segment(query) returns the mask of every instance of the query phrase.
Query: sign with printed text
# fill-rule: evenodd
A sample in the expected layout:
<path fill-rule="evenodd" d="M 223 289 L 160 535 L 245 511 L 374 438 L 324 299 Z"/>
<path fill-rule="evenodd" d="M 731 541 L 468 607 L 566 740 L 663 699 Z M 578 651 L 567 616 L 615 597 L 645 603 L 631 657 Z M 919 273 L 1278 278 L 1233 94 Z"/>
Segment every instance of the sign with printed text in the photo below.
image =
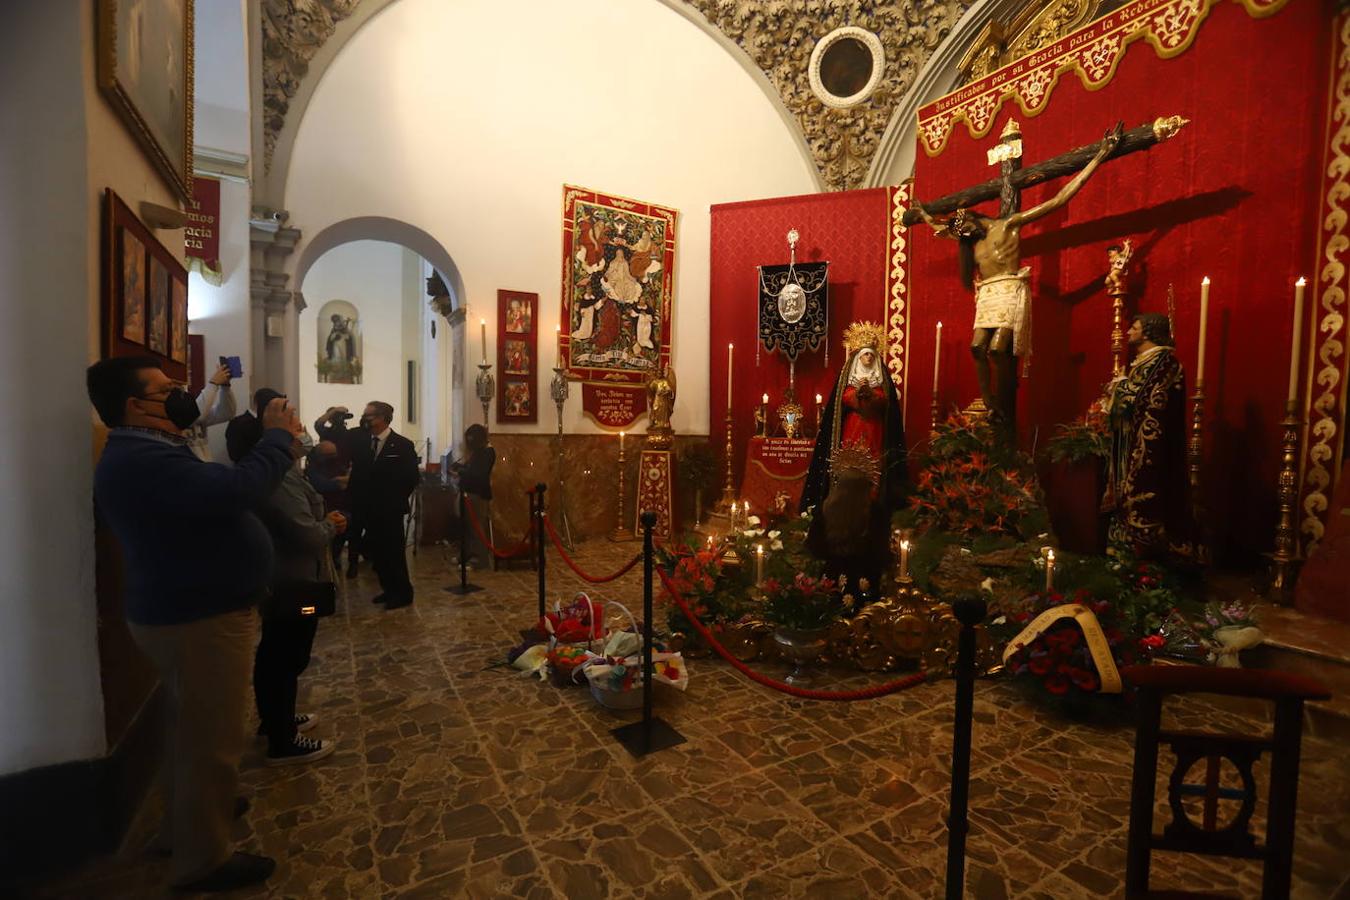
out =
<path fill-rule="evenodd" d="M 207 280 L 218 285 L 222 275 L 220 255 L 219 225 L 221 194 L 219 180 L 198 175 L 193 181 L 193 197 L 187 212 L 188 223 L 184 230 L 185 251 L 189 267 L 198 269 Z"/>
<path fill-rule="evenodd" d="M 646 392 L 644 387 L 618 386 L 586 383 L 582 385 L 583 412 L 599 424 L 609 428 L 629 428 L 640 417 L 646 413 Z"/>

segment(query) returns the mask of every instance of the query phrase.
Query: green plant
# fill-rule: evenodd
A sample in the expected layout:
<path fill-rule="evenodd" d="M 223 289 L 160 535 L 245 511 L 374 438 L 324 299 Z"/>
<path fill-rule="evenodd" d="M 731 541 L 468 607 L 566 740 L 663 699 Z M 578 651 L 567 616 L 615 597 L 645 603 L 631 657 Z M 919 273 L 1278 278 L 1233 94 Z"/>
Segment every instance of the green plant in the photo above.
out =
<path fill-rule="evenodd" d="M 1108 419 L 1098 404 L 1094 404 L 1088 413 L 1073 422 L 1059 425 L 1054 436 L 1047 442 L 1045 453 L 1050 460 L 1057 463 L 1075 463 L 1089 460 L 1106 459 L 1110 452 L 1110 435 Z"/>
<path fill-rule="evenodd" d="M 765 593 L 764 620 L 781 627 L 798 630 L 815 630 L 827 627 L 846 613 L 851 605 L 851 598 L 841 596 L 835 581 L 825 577 L 815 577 L 799 572 L 789 580 L 781 581 L 776 578 L 766 578 L 762 586 Z"/>
<path fill-rule="evenodd" d="M 909 503 L 917 525 L 970 538 L 982 535 L 1006 535 L 1024 539 L 1046 530 L 1048 521 L 1028 457 L 1000 445 L 988 423 L 957 414 L 937 426 Z"/>
<path fill-rule="evenodd" d="M 716 489 L 718 477 L 717 457 L 709 443 L 702 442 L 688 445 L 681 454 L 677 467 L 677 476 L 688 489 L 710 492 Z"/>

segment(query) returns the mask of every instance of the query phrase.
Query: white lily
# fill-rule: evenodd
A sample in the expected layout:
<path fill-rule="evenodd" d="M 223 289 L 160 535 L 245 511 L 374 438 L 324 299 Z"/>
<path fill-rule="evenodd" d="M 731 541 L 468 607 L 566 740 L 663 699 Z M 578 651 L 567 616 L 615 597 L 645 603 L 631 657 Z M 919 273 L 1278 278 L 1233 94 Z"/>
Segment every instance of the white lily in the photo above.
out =
<path fill-rule="evenodd" d="M 757 526 L 761 524 L 761 520 L 758 516 L 752 515 L 746 519 L 747 524 L 753 526 Z"/>
<path fill-rule="evenodd" d="M 981 582 L 980 586 L 981 590 L 989 593 L 993 593 L 993 588 L 994 582 L 992 577 L 987 577 Z"/>

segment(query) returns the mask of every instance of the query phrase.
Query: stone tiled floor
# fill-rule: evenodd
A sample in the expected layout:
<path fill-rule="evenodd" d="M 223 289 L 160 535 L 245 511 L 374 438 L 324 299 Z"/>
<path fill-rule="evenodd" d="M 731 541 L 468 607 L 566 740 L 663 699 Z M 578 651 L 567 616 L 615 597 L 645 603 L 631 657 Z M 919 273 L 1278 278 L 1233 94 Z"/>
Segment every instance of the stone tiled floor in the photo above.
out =
<path fill-rule="evenodd" d="M 321 624 L 313 664 L 301 683 L 306 707 L 322 716 L 316 735 L 338 739 L 338 752 L 318 766 L 280 770 L 261 767 L 256 746 L 245 758 L 243 784 L 254 805 L 239 834 L 244 847 L 277 857 L 280 869 L 267 886 L 246 896 L 305 897 L 939 897 L 943 891 L 953 684 L 929 684 L 880 700 L 845 705 L 803 701 L 760 688 L 717 661 L 694 661 L 688 694 L 662 698 L 660 713 L 687 737 L 687 744 L 635 761 L 608 733 L 627 718 L 598 708 L 583 689 L 561 690 L 492 666 L 533 617 L 535 574 L 525 570 L 473 574 L 488 589 L 461 599 L 441 591 L 455 577 L 438 552 L 416 559 L 417 604 L 388 614 L 368 601 L 376 587 L 369 573 L 350 583 L 339 615 Z M 977 687 L 967 894 L 978 898 L 1120 896 L 1133 732 L 1064 723 L 1028 704 L 1004 684 L 984 681 Z M 1333 897 L 1350 871 L 1350 760 L 1340 748 L 1312 739 L 1304 744 L 1294 896 Z M 148 809 L 127 851 L 30 891 L 40 897 L 151 897 L 164 895 L 163 864 L 142 850 L 155 814 Z M 1258 895 L 1259 869 L 1255 864 L 1155 856 L 1155 883 Z M 637 546 L 596 542 L 580 549 L 579 559 L 596 573 L 615 569 Z M 637 573 L 597 592 L 641 609 Z M 581 584 L 553 558 L 547 571 L 553 596 L 569 594 Z M 1177 710 L 1172 724 L 1194 726 L 1225 718 L 1200 705 Z"/>

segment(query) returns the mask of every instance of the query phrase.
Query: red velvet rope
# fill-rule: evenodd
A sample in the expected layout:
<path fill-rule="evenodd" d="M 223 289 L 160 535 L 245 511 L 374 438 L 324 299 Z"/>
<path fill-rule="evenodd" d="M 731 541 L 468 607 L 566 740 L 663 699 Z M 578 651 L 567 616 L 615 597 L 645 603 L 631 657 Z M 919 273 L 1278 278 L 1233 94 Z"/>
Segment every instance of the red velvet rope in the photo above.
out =
<path fill-rule="evenodd" d="M 853 691 L 824 691 L 800 688 L 775 680 L 755 671 L 732 655 L 720 644 L 712 633 L 691 611 L 684 600 L 672 586 L 665 572 L 658 567 L 656 571 L 664 588 L 696 630 L 720 656 L 738 670 L 757 683 L 778 691 L 806 699 L 830 701 L 855 701 L 880 697 L 916 686 L 928 680 L 928 673 L 922 671 L 891 682 Z"/>
<path fill-rule="evenodd" d="M 470 524 L 483 545 L 496 559 L 509 559 L 518 557 L 523 555 L 531 549 L 530 542 L 528 537 L 506 551 L 500 551 L 492 544 L 484 533 L 479 522 L 473 505 L 466 500 L 464 506 L 468 514 Z"/>
<path fill-rule="evenodd" d="M 600 584 L 614 581 L 631 571 L 642 558 L 641 552 L 617 571 L 609 575 L 600 577 L 592 576 L 581 569 L 567 553 L 564 544 L 546 514 L 544 519 L 547 532 L 555 547 L 562 559 L 575 574 L 583 580 L 593 584 Z"/>

